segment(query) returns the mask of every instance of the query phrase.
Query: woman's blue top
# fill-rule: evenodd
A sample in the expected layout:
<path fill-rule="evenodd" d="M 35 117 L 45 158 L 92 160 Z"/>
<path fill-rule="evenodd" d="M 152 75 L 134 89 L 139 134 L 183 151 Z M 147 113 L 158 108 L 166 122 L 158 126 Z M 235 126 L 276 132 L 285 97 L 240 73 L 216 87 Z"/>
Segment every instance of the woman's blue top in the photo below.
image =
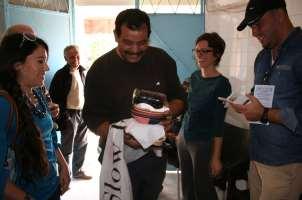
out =
<path fill-rule="evenodd" d="M 48 108 L 42 117 L 33 111 L 32 115 L 33 119 L 36 126 L 40 129 L 47 154 L 49 163 L 49 174 L 44 177 L 39 177 L 31 181 L 24 180 L 20 175 L 20 166 L 14 166 L 11 162 L 10 156 L 7 156 L 14 137 L 16 133 L 16 113 L 14 113 L 14 117 L 10 127 L 7 127 L 11 106 L 7 99 L 0 95 L 0 163 L 1 167 L 0 176 L 0 199 L 2 199 L 4 190 L 6 183 L 9 178 L 20 188 L 30 195 L 35 199 L 40 200 L 45 200 L 50 198 L 53 194 L 59 185 L 58 169 L 57 164 L 56 154 L 57 142 L 57 137 L 55 129 L 53 129 L 53 122 Z M 35 92 L 39 101 L 38 109 L 42 110 L 43 106 L 47 108 L 47 104 L 41 90 L 37 89 L 36 88 Z M 15 168 L 15 170 L 11 169 Z M 36 169 L 32 169 L 33 171 Z"/>

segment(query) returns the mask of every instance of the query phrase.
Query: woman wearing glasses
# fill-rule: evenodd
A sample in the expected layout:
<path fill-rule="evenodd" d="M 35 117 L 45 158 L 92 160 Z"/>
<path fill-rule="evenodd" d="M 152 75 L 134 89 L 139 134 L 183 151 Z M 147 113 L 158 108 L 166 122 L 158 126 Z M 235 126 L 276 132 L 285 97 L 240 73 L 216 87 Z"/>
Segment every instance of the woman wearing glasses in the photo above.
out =
<path fill-rule="evenodd" d="M 47 101 L 40 88 L 44 84 L 45 74 L 49 69 L 47 64 L 48 52 L 48 46 L 44 41 L 31 35 L 21 34 L 12 34 L 3 38 L 0 47 L 0 153 L 0 198 L 17 199 L 25 199 L 58 200 L 63 193 L 68 190 L 70 179 L 67 164 L 58 148 L 56 135 L 53 127 L 53 123 L 50 112 L 47 105 Z M 59 172 L 57 168 L 57 163 L 59 166 Z"/>
<path fill-rule="evenodd" d="M 177 140 L 179 155 L 182 180 L 182 188 L 184 200 L 198 200 L 203 199 L 212 200 L 217 198 L 213 183 L 212 177 L 219 175 L 222 169 L 221 157 L 222 137 L 225 113 L 226 111 L 222 102 L 218 100 L 218 97 L 227 97 L 231 92 L 231 87 L 228 79 L 223 76 L 218 72 L 217 68 L 225 49 L 225 41 L 216 33 L 205 33 L 197 38 L 193 52 L 198 67 L 197 71 L 193 72 L 190 78 L 190 84 L 188 94 L 188 108 L 185 114 L 181 130 Z"/>

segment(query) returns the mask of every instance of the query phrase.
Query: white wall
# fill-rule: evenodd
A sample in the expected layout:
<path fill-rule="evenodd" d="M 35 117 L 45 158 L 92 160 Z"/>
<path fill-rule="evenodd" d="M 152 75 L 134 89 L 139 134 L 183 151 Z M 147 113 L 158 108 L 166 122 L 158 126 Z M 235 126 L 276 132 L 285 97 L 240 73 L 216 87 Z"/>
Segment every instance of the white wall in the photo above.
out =
<path fill-rule="evenodd" d="M 205 32 L 212 32 L 214 31 L 220 34 L 226 42 L 226 50 L 219 68 L 222 73 L 230 79 L 233 91 L 240 93 L 244 93 L 248 92 L 253 84 L 253 68 L 254 60 L 261 47 L 260 43 L 256 39 L 252 37 L 251 31 L 248 27 L 244 31 L 238 32 L 236 28 L 244 17 L 244 14 L 246 5 L 236 11 L 225 10 L 223 11 L 206 11 L 205 16 Z M 295 26 L 302 26 L 302 0 L 286 0 L 288 12 Z M 241 118 L 240 116 L 236 116 L 234 121 L 235 125 L 242 127 L 246 127 L 247 125 Z M 237 117 L 241 119 L 238 120 Z"/>
<path fill-rule="evenodd" d="M 46 10 L 8 4 L 9 5 L 5 8 L 7 11 L 6 21 L 8 26 L 16 24 L 26 24 L 31 26 L 36 31 L 38 36 L 44 40 L 45 40 L 49 47 L 49 57 L 48 64 L 50 69 L 46 75 L 46 85 L 49 86 L 49 85 L 54 73 L 66 63 L 63 56 L 63 48 L 71 43 L 70 32 L 70 17 L 68 13 L 59 12 Z"/>

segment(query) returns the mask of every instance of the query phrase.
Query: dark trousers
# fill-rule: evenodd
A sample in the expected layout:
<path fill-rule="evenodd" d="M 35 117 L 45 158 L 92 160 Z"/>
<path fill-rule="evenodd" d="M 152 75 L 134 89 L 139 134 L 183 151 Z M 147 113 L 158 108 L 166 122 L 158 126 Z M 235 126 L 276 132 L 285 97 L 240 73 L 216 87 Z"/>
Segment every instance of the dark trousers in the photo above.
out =
<path fill-rule="evenodd" d="M 133 193 L 134 200 L 157 200 L 158 196 L 162 189 L 162 184 L 164 180 L 166 171 L 166 158 L 162 157 L 157 157 L 151 152 L 139 159 L 128 164 L 128 169 L 131 181 Z"/>
<path fill-rule="evenodd" d="M 81 168 L 84 162 L 86 150 L 87 150 L 87 136 L 86 134 L 87 130 L 87 126 L 83 119 L 81 115 L 81 110 L 77 110 L 67 109 L 66 112 L 67 118 L 65 121 L 65 127 L 62 131 L 61 129 L 61 150 L 64 157 L 68 164 L 70 158 L 70 154 L 73 153 L 72 164 L 72 173 L 74 174 L 78 172 Z"/>
<path fill-rule="evenodd" d="M 185 141 L 183 134 L 181 134 L 179 140 L 177 144 L 180 164 L 182 183 L 183 200 L 217 200 L 217 195 L 213 183 L 213 179 L 210 175 L 209 170 L 209 164 L 211 156 L 211 141 Z"/>

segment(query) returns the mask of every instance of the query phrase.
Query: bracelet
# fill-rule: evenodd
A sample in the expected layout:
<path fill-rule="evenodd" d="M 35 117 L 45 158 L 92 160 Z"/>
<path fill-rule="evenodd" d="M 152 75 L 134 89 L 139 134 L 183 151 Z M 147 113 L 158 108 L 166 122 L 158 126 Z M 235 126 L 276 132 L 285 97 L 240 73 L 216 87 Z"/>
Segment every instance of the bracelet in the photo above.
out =
<path fill-rule="evenodd" d="M 263 124 L 267 124 L 269 122 L 268 115 L 269 108 L 264 108 L 264 110 L 261 117 L 260 122 L 265 123 Z"/>

